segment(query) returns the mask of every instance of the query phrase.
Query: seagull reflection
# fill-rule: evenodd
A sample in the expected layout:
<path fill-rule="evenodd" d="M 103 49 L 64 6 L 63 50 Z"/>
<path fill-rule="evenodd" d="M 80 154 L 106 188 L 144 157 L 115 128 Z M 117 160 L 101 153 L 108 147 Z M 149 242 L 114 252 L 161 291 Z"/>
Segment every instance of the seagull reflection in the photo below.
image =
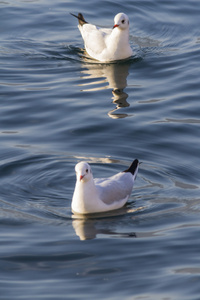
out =
<path fill-rule="evenodd" d="M 83 66 L 83 70 L 80 72 L 84 75 L 83 78 L 86 82 L 81 84 L 80 85 L 83 91 L 98 91 L 104 89 L 112 89 L 112 103 L 116 104 L 116 108 L 107 113 L 112 118 L 123 118 L 128 116 L 128 114 L 116 113 L 117 109 L 128 107 L 129 103 L 127 102 L 128 94 L 123 91 L 127 85 L 127 78 L 129 74 L 130 61 L 121 62 L 109 64 L 101 64 L 97 63 L 85 64 Z"/>
<path fill-rule="evenodd" d="M 100 224 L 94 220 L 90 219 L 76 219 L 75 221 L 74 219 L 72 224 L 74 229 L 77 236 L 79 236 L 80 240 L 96 239 L 97 234 L 111 235 L 115 235 L 121 237 L 136 237 L 136 234 L 131 232 L 129 233 L 118 233 L 114 231 L 107 229 L 105 229 L 101 228 Z"/>
<path fill-rule="evenodd" d="M 109 112 L 108 115 L 112 118 L 123 118 L 128 116 L 128 114 L 116 113 L 117 110 L 123 107 L 127 107 L 131 105 L 125 100 L 128 98 L 128 94 L 123 91 L 123 89 L 117 89 L 112 91 L 113 97 L 112 96 L 113 102 L 113 103 L 117 104 L 115 109 Z"/>
<path fill-rule="evenodd" d="M 137 238 L 136 233 L 132 232 L 122 233 L 124 232 L 119 232 L 109 229 L 109 224 L 111 224 L 113 228 L 114 221 L 113 217 L 121 216 L 126 214 L 127 213 L 132 213 L 140 210 L 144 207 L 140 207 L 136 209 L 132 209 L 125 207 L 124 208 L 114 211 L 107 212 L 105 213 L 91 214 L 90 216 L 78 215 L 73 215 L 72 217 L 73 219 L 72 224 L 76 234 L 80 239 L 81 240 L 95 239 L 98 234 L 107 235 L 130 238 Z M 116 228 L 118 223 L 116 220 Z"/>

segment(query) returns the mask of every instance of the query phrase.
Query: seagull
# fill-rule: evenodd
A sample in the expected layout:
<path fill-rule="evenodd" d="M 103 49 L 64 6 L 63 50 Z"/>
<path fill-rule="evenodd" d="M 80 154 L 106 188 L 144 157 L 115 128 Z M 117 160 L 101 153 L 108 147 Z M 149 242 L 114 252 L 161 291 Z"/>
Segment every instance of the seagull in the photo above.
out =
<path fill-rule="evenodd" d="M 78 19 L 79 23 L 78 27 L 84 41 L 86 51 L 89 55 L 91 57 L 96 60 L 103 62 L 108 62 L 130 58 L 132 54 L 132 50 L 129 43 L 129 19 L 127 15 L 123 13 L 118 13 L 114 18 L 114 25 L 112 29 L 105 28 L 101 28 L 86 22 L 82 14 L 79 12 L 78 16 L 71 14 Z"/>
<path fill-rule="evenodd" d="M 139 165 L 139 161 L 135 159 L 127 170 L 118 173 L 110 177 L 106 178 L 100 178 L 94 179 L 92 173 L 90 165 L 86 162 L 82 161 L 78 163 L 75 167 L 76 177 L 77 179 L 73 196 L 71 208 L 73 213 L 78 214 L 87 214 L 104 212 L 118 209 L 124 206 L 128 199 L 131 194 L 134 183 L 138 170 Z"/>

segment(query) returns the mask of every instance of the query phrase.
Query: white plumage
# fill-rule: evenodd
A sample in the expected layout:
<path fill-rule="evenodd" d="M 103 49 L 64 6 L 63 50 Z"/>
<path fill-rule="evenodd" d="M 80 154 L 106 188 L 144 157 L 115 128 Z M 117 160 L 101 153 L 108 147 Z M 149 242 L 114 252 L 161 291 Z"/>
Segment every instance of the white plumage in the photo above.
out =
<path fill-rule="evenodd" d="M 115 16 L 114 21 L 114 25 L 112 29 L 105 28 L 101 28 L 86 22 L 82 14 L 77 15 L 79 16 L 72 15 L 78 18 L 79 22 L 78 28 L 79 28 L 81 34 L 84 41 L 85 48 L 88 54 L 93 58 L 99 61 L 104 62 L 108 62 L 117 60 L 121 60 L 129 58 L 132 54 L 132 50 L 129 43 L 129 19 L 127 15 L 123 13 L 119 13 Z"/>
<path fill-rule="evenodd" d="M 74 213 L 83 214 L 95 213 L 108 211 L 118 209 L 124 206 L 128 199 L 131 193 L 138 170 L 139 163 L 137 159 L 134 160 L 129 169 L 107 178 L 94 179 L 92 173 L 90 165 L 86 162 L 82 162 L 78 163 L 75 167 L 76 175 L 77 179 L 72 201 L 72 210 Z"/>

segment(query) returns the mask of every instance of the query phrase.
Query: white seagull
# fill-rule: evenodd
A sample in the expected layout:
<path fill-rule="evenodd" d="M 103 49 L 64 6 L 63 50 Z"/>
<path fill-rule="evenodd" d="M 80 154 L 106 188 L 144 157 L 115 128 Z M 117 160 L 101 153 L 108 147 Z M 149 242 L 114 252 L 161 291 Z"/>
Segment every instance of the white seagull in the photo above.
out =
<path fill-rule="evenodd" d="M 78 27 L 84 41 L 86 52 L 93 58 L 99 61 L 103 62 L 107 62 L 126 59 L 132 55 L 132 50 L 129 43 L 129 19 L 127 15 L 123 13 L 119 13 L 115 16 L 114 21 L 114 25 L 112 29 L 104 28 L 100 28 L 85 21 L 83 16 L 80 12 L 78 15 L 70 14 L 76 17 L 79 21 Z"/>
<path fill-rule="evenodd" d="M 100 178 L 94 179 L 92 173 L 90 165 L 86 162 L 79 162 L 75 167 L 76 175 L 77 179 L 75 188 L 72 200 L 72 212 L 80 214 L 87 214 L 103 212 L 118 209 L 124 206 L 128 199 L 131 193 L 138 170 L 139 162 L 136 158 L 128 169 L 124 171 L 107 178 Z"/>

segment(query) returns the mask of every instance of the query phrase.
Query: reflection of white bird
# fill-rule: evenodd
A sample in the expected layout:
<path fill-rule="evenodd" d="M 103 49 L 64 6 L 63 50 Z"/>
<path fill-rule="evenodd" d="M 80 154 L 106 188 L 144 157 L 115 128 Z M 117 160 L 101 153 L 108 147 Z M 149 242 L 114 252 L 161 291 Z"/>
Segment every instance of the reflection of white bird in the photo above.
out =
<path fill-rule="evenodd" d="M 86 51 L 91 57 L 102 62 L 107 62 L 129 58 L 132 54 L 131 48 L 129 44 L 129 20 L 127 15 L 123 13 L 119 13 L 115 16 L 114 21 L 114 25 L 112 29 L 104 28 L 100 28 L 85 21 L 83 15 L 79 12 L 78 16 L 72 15 L 78 18 L 79 22 L 78 27 L 81 33 L 82 37 L 84 41 Z"/>
<path fill-rule="evenodd" d="M 89 164 L 85 162 L 79 162 L 75 168 L 77 179 L 72 201 L 72 210 L 74 213 L 85 214 L 103 212 L 118 209 L 124 206 L 128 199 L 132 191 L 133 186 L 138 170 L 139 163 L 136 158 L 128 169 L 113 176 L 107 178 L 103 178 L 93 179 L 91 168 Z"/>

